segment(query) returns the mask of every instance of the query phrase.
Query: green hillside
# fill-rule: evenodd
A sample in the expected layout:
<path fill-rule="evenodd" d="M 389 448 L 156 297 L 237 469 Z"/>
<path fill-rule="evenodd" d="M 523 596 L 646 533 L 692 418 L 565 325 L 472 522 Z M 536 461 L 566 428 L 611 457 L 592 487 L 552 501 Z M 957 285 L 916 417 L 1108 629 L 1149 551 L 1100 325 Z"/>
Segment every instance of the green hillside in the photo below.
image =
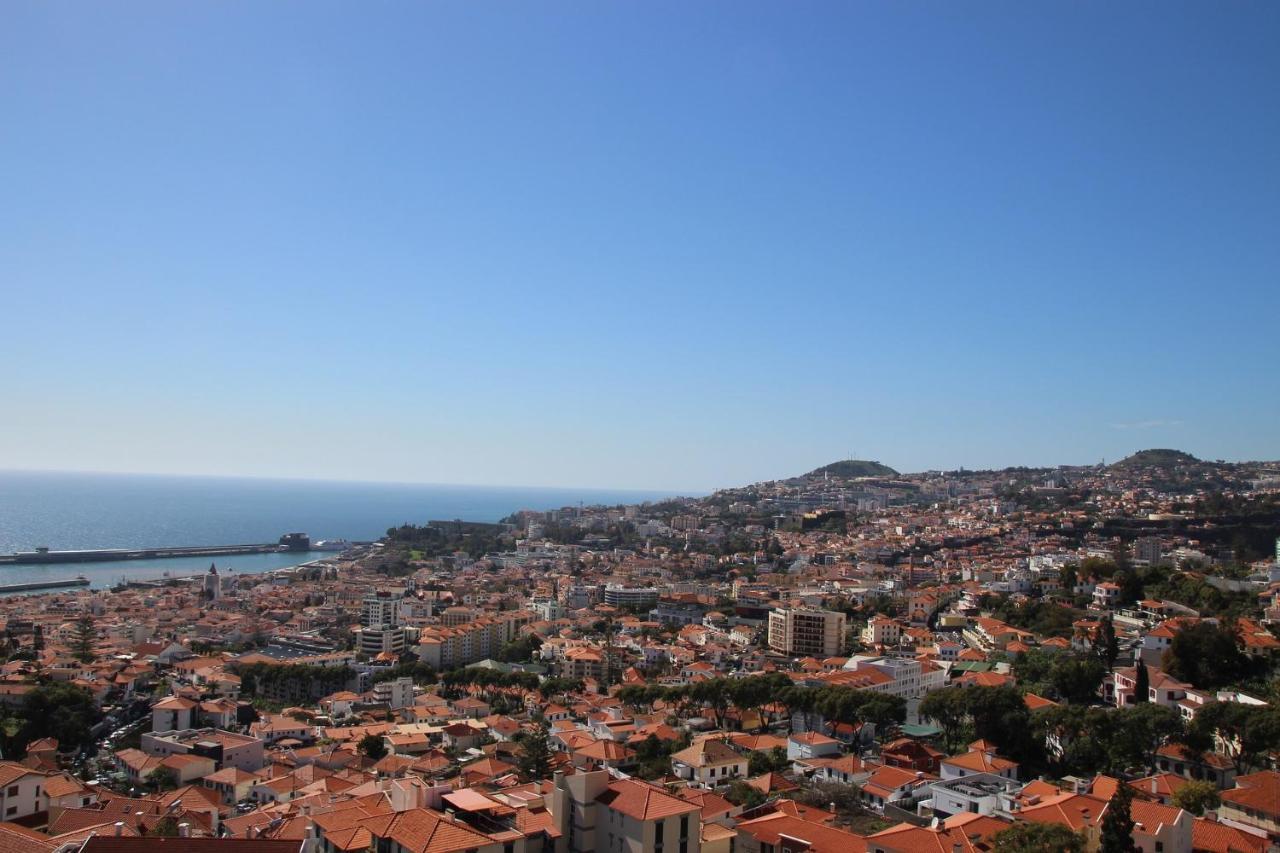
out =
<path fill-rule="evenodd" d="M 806 475 L 810 477 L 820 477 L 824 475 L 842 478 L 871 477 L 898 477 L 900 472 L 877 461 L 859 460 L 842 460 L 818 468 Z"/>
<path fill-rule="evenodd" d="M 1170 468 L 1185 465 L 1199 464 L 1201 460 L 1185 452 L 1172 449 L 1149 449 L 1139 451 L 1115 463 L 1114 467 L 1125 468 L 1141 468 L 1145 467 Z"/>

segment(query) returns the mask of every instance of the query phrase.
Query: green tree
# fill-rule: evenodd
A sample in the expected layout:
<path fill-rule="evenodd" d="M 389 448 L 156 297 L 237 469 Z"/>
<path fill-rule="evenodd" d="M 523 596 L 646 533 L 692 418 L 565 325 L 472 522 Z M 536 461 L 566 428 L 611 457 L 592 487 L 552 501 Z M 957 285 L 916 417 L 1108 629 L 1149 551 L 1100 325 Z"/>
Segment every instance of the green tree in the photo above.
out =
<path fill-rule="evenodd" d="M 780 747 L 775 746 L 770 751 L 752 751 L 749 756 L 748 771 L 750 775 L 755 776 L 770 772 L 784 772 L 790 765 L 790 761 L 787 756 L 786 751 Z"/>
<path fill-rule="evenodd" d="M 23 744 L 45 737 L 55 737 L 64 748 L 86 746 L 92 742 L 91 729 L 101 716 L 92 695 L 85 689 L 67 683 L 55 683 L 36 687 L 25 695 L 20 716 L 25 722 L 20 735 Z"/>
<path fill-rule="evenodd" d="M 1135 686 L 1133 696 L 1133 703 L 1144 703 L 1148 701 L 1150 685 L 1149 674 L 1146 665 L 1139 656 L 1136 667 L 1135 678 Z"/>
<path fill-rule="evenodd" d="M 1262 756 L 1280 748 L 1280 711 L 1271 705 L 1251 706 L 1233 702 L 1211 702 L 1205 704 L 1198 712 L 1188 732 L 1189 746 L 1204 751 L 1212 746 L 1216 737 L 1221 741 L 1239 773 L 1243 773 L 1259 765 Z"/>
<path fill-rule="evenodd" d="M 1019 821 L 992 836 L 992 853 L 1085 853 L 1085 838 L 1062 824 Z"/>
<path fill-rule="evenodd" d="M 1114 774 L 1133 768 L 1146 767 L 1150 768 L 1154 753 L 1165 743 L 1182 739 L 1185 729 L 1185 724 L 1180 714 L 1172 708 L 1152 703 L 1143 703 L 1116 709 L 1109 714 L 1108 726 L 1092 734 L 1106 745 L 1109 760 L 1107 769 Z"/>
<path fill-rule="evenodd" d="M 542 640 L 535 635 L 529 634 L 506 644 L 498 651 L 497 660 L 505 662 L 525 662 L 531 660 L 542 644 Z"/>
<path fill-rule="evenodd" d="M 72 644 L 72 652 L 81 663 L 91 663 L 95 657 L 95 646 L 97 639 L 97 630 L 92 616 L 86 612 L 77 622 Z"/>
<path fill-rule="evenodd" d="M 968 706 L 963 688 L 945 688 L 929 692 L 921 702 L 918 711 L 920 715 L 934 721 L 941 730 L 943 747 L 946 752 L 953 753 L 970 737 Z"/>
<path fill-rule="evenodd" d="M 1113 670 L 1119 654 L 1118 640 L 1111 617 L 1107 616 L 1103 619 L 1099 628 L 1094 648 L 1099 657 L 1105 665 L 1108 672 Z"/>
<path fill-rule="evenodd" d="M 1117 604 L 1121 606 L 1128 606 L 1133 604 L 1144 597 L 1145 591 L 1142 577 L 1134 570 L 1130 568 L 1122 568 L 1115 573 L 1113 580 L 1120 588 L 1117 598 Z"/>
<path fill-rule="evenodd" d="M 1106 674 L 1105 664 L 1096 658 L 1078 658 L 1061 655 L 1053 664 L 1049 673 L 1050 683 L 1057 697 L 1071 704 L 1089 704 L 1097 699 L 1099 689 Z"/>
<path fill-rule="evenodd" d="M 172 790 L 178 787 L 179 783 L 179 778 L 174 770 L 164 765 L 158 767 L 146 776 L 145 783 L 155 791 L 165 791 Z"/>
<path fill-rule="evenodd" d="M 1065 564 L 1059 570 L 1059 583 L 1065 595 L 1071 596 L 1078 581 L 1078 575 L 1076 567 L 1070 564 Z"/>
<path fill-rule="evenodd" d="M 734 804 L 749 810 L 765 802 L 766 796 L 759 790 L 739 778 L 731 783 L 725 794 L 725 799 Z"/>
<path fill-rule="evenodd" d="M 1172 799 L 1173 804 L 1197 816 L 1202 816 L 1205 811 L 1218 808 L 1221 802 L 1219 790 L 1214 783 L 1206 781 L 1189 781 L 1175 792 Z"/>
<path fill-rule="evenodd" d="M 1133 796 L 1133 789 L 1128 784 L 1120 784 L 1105 810 L 1102 822 L 1100 838 L 1100 853 L 1131 853 L 1135 849 L 1132 839 L 1134 823 L 1131 813 L 1131 804 Z"/>
<path fill-rule="evenodd" d="M 537 781 L 547 778 L 551 772 L 552 753 L 549 737 L 549 730 L 545 723 L 541 723 L 532 731 L 527 733 L 520 739 L 518 765 L 520 773 L 528 780 Z"/>
<path fill-rule="evenodd" d="M 1250 664 L 1238 647 L 1235 625 L 1231 624 L 1214 624 L 1202 621 L 1177 631 L 1163 659 L 1163 669 L 1172 676 L 1202 689 L 1211 689 L 1229 684 L 1248 675 Z"/>
<path fill-rule="evenodd" d="M 359 752 L 371 760 L 375 761 L 379 761 L 387 755 L 387 748 L 382 737 L 371 733 L 366 735 L 358 742 L 358 748 Z"/>

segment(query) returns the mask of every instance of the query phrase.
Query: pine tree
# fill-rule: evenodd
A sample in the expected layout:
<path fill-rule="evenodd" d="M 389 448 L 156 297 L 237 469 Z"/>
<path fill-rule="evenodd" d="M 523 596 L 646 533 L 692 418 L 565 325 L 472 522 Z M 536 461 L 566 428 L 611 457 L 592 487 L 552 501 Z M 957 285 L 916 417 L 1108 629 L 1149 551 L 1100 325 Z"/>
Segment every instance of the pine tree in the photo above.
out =
<path fill-rule="evenodd" d="M 76 658 L 83 663 L 93 662 L 95 655 L 94 647 L 97 639 L 97 631 L 91 616 L 87 613 L 78 620 L 72 646 L 73 652 Z"/>
<path fill-rule="evenodd" d="M 520 774 L 532 781 L 542 780 L 550 775 L 552 755 L 549 739 L 549 730 L 545 723 L 541 723 L 533 731 L 526 734 L 520 739 L 520 753 L 518 763 Z"/>
<path fill-rule="evenodd" d="M 1113 669 L 1119 654 L 1118 642 L 1111 617 L 1107 615 L 1102 622 L 1098 630 L 1097 640 L 1095 644 L 1095 651 L 1106 665 L 1109 672 Z"/>
<path fill-rule="evenodd" d="M 1134 825 L 1130 807 L 1133 796 L 1133 790 L 1128 784 L 1121 782 L 1111 799 L 1103 817 L 1099 849 L 1100 853 L 1131 853 L 1135 849 L 1132 840 Z"/>
<path fill-rule="evenodd" d="M 1133 699 L 1134 703 L 1148 702 L 1149 686 L 1149 674 L 1145 663 L 1139 658 L 1136 668 L 1135 679 L 1135 685 Z"/>

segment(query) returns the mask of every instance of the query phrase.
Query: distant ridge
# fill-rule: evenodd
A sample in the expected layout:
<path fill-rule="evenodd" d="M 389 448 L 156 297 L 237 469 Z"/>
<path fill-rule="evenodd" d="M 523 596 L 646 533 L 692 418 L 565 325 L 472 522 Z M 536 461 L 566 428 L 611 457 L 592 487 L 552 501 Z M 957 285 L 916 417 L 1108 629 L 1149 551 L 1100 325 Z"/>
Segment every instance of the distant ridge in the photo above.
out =
<path fill-rule="evenodd" d="M 1139 451 L 1115 463 L 1111 467 L 1124 468 L 1141 468 L 1145 467 L 1168 468 L 1184 465 L 1200 464 L 1201 460 L 1190 454 L 1174 449 L 1157 448 Z"/>
<path fill-rule="evenodd" d="M 859 460 L 842 460 L 821 467 L 809 472 L 808 477 L 820 477 L 824 475 L 844 478 L 867 477 L 898 477 L 900 472 L 877 461 Z"/>

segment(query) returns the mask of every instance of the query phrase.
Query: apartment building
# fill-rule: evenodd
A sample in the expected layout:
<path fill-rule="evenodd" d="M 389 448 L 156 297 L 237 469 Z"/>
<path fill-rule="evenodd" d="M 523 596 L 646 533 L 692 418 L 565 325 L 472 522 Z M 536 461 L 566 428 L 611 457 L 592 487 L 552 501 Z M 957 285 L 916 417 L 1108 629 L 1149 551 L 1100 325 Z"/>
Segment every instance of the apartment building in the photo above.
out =
<path fill-rule="evenodd" d="M 657 605 L 660 591 L 654 587 L 630 587 L 619 584 L 606 584 L 604 591 L 604 600 L 606 604 L 623 609 L 649 609 Z"/>
<path fill-rule="evenodd" d="M 374 700 L 387 704 L 392 710 L 407 707 L 413 704 L 414 694 L 414 683 L 411 677 L 403 677 L 378 683 L 373 686 Z"/>
<path fill-rule="evenodd" d="M 699 805 L 670 795 L 661 787 L 633 779 L 613 779 L 605 769 L 567 776 L 555 773 L 551 795 L 547 798 L 547 808 L 552 813 L 557 829 L 567 841 L 567 853 L 701 853 L 701 817 Z"/>
<path fill-rule="evenodd" d="M 801 655 L 821 657 L 834 657 L 843 651 L 846 632 L 846 617 L 844 613 L 804 608 L 784 608 L 772 611 L 769 616 L 768 629 L 768 641 L 770 648 L 788 655 Z"/>
<path fill-rule="evenodd" d="M 463 666 L 493 657 L 502 647 L 519 636 L 520 628 L 533 620 L 534 614 L 528 611 L 513 611 L 449 627 L 434 626 L 421 629 L 417 647 L 418 659 L 439 671 Z"/>
<path fill-rule="evenodd" d="M 862 630 L 860 638 L 863 644 L 870 646 L 896 646 L 899 642 L 902 634 L 903 626 L 892 618 L 878 614 L 872 618 Z"/>
<path fill-rule="evenodd" d="M 400 624 L 401 607 L 403 602 L 403 592 L 396 590 L 380 590 L 364 595 L 362 602 L 361 625 L 368 628 L 394 627 Z"/>
<path fill-rule="evenodd" d="M 405 651 L 407 644 L 407 633 L 400 623 L 403 592 L 399 590 L 379 590 L 368 594 L 362 599 L 361 626 L 357 631 L 357 648 L 363 653 L 372 657 L 385 653 L 399 655 Z"/>

